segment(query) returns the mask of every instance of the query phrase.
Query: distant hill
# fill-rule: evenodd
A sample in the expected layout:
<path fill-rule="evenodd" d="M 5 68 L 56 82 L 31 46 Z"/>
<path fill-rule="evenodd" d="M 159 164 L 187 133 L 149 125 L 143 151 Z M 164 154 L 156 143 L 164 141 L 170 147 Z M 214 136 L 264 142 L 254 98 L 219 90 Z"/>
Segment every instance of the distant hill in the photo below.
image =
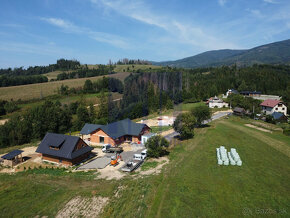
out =
<path fill-rule="evenodd" d="M 282 41 L 268 44 L 246 50 L 234 50 L 228 49 L 209 51 L 193 56 L 173 61 L 157 62 L 153 62 L 154 65 L 166 66 L 177 67 L 189 68 L 206 67 L 227 65 L 231 65 L 235 64 L 239 66 L 249 66 L 255 64 L 290 64 L 290 39 Z"/>

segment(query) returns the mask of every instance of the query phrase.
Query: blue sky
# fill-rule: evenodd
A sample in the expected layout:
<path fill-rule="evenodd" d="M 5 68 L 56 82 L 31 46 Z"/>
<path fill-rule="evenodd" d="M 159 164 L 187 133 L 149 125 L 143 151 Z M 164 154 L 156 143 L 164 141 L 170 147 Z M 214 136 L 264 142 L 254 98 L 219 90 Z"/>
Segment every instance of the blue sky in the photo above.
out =
<path fill-rule="evenodd" d="M 30 0 L 0 0 L 0 68 L 52 64 L 59 58 L 76 59 L 86 64 L 108 63 L 109 59 L 116 61 L 121 58 L 142 59 L 158 61 L 173 60 L 190 56 L 209 50 L 229 48 L 230 49 L 239 49 L 250 48 L 260 45 L 290 38 L 290 0 L 284 0 L 154 0 Z"/>

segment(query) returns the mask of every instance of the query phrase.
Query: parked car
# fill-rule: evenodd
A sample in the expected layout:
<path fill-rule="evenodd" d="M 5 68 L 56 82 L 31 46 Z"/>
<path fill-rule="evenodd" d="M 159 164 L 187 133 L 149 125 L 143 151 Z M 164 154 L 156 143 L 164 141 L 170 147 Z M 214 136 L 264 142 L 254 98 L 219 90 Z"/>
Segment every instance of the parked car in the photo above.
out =
<path fill-rule="evenodd" d="M 141 154 L 143 161 L 147 156 L 147 149 L 146 149 L 142 151 Z"/>
<path fill-rule="evenodd" d="M 110 144 L 105 144 L 104 146 L 103 144 L 102 151 L 102 152 L 106 153 L 115 152 L 121 153 L 123 150 L 123 148 L 121 147 L 115 147 Z"/>

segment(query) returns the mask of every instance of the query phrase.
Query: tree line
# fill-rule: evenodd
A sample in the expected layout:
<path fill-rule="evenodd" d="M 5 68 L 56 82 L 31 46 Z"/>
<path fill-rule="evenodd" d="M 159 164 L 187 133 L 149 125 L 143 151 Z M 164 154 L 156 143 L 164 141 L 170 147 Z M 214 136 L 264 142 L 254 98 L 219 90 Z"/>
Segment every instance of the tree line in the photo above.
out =
<path fill-rule="evenodd" d="M 151 65 L 151 62 L 150 61 L 137 59 L 138 60 L 125 58 L 123 59 L 118 60 L 116 63 L 113 63 L 110 59 L 109 61 L 109 65 L 115 64 L 120 65 L 130 65 L 134 64 L 145 65 Z"/>
<path fill-rule="evenodd" d="M 89 79 L 85 81 L 83 87 L 74 88 L 70 88 L 66 85 L 62 84 L 60 88 L 57 90 L 58 94 L 64 95 L 79 94 L 93 93 L 108 92 L 114 92 L 123 93 L 123 91 L 124 87 L 122 82 L 118 79 L 110 77 L 104 77 L 102 78 L 97 80 L 93 82 Z"/>
<path fill-rule="evenodd" d="M 0 75 L 15 76 L 20 76 L 37 75 L 44 74 L 57 70 L 74 70 L 79 68 L 80 66 L 80 62 L 76 60 L 70 60 L 62 59 L 58 59 L 56 63 L 57 64 L 51 64 L 47 66 L 31 66 L 26 69 L 25 69 L 22 67 L 11 69 L 13 68 L 1 69 L 0 70 Z"/>
<path fill-rule="evenodd" d="M 5 87 L 14 86 L 31 84 L 38 83 L 43 83 L 48 82 L 48 78 L 46 76 L 40 75 L 19 76 L 10 76 L 2 75 L 4 76 L 0 76 L 0 87 Z"/>
<path fill-rule="evenodd" d="M 69 72 L 65 72 L 58 74 L 56 80 L 62 80 L 71 79 L 82 78 L 93 77 L 98 76 L 111 74 L 116 73 L 113 71 L 114 67 L 113 66 L 99 65 L 97 69 L 89 69 L 86 65 L 84 68 L 75 70 L 76 71 Z"/>

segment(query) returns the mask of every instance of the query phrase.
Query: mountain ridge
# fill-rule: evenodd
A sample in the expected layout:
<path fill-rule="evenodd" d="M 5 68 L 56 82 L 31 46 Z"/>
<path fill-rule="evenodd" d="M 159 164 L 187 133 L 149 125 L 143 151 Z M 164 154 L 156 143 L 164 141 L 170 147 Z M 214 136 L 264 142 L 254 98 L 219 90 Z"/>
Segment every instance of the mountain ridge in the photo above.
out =
<path fill-rule="evenodd" d="M 187 68 L 210 67 L 215 67 L 219 66 L 228 65 L 227 66 L 236 64 L 238 66 L 250 66 L 254 64 L 290 64 L 290 39 L 285 40 L 262 45 L 249 49 L 240 49 L 242 50 L 228 49 L 214 50 L 208 51 L 192 56 L 180 59 L 174 61 L 152 62 L 152 64 L 161 66 L 180 67 Z"/>

